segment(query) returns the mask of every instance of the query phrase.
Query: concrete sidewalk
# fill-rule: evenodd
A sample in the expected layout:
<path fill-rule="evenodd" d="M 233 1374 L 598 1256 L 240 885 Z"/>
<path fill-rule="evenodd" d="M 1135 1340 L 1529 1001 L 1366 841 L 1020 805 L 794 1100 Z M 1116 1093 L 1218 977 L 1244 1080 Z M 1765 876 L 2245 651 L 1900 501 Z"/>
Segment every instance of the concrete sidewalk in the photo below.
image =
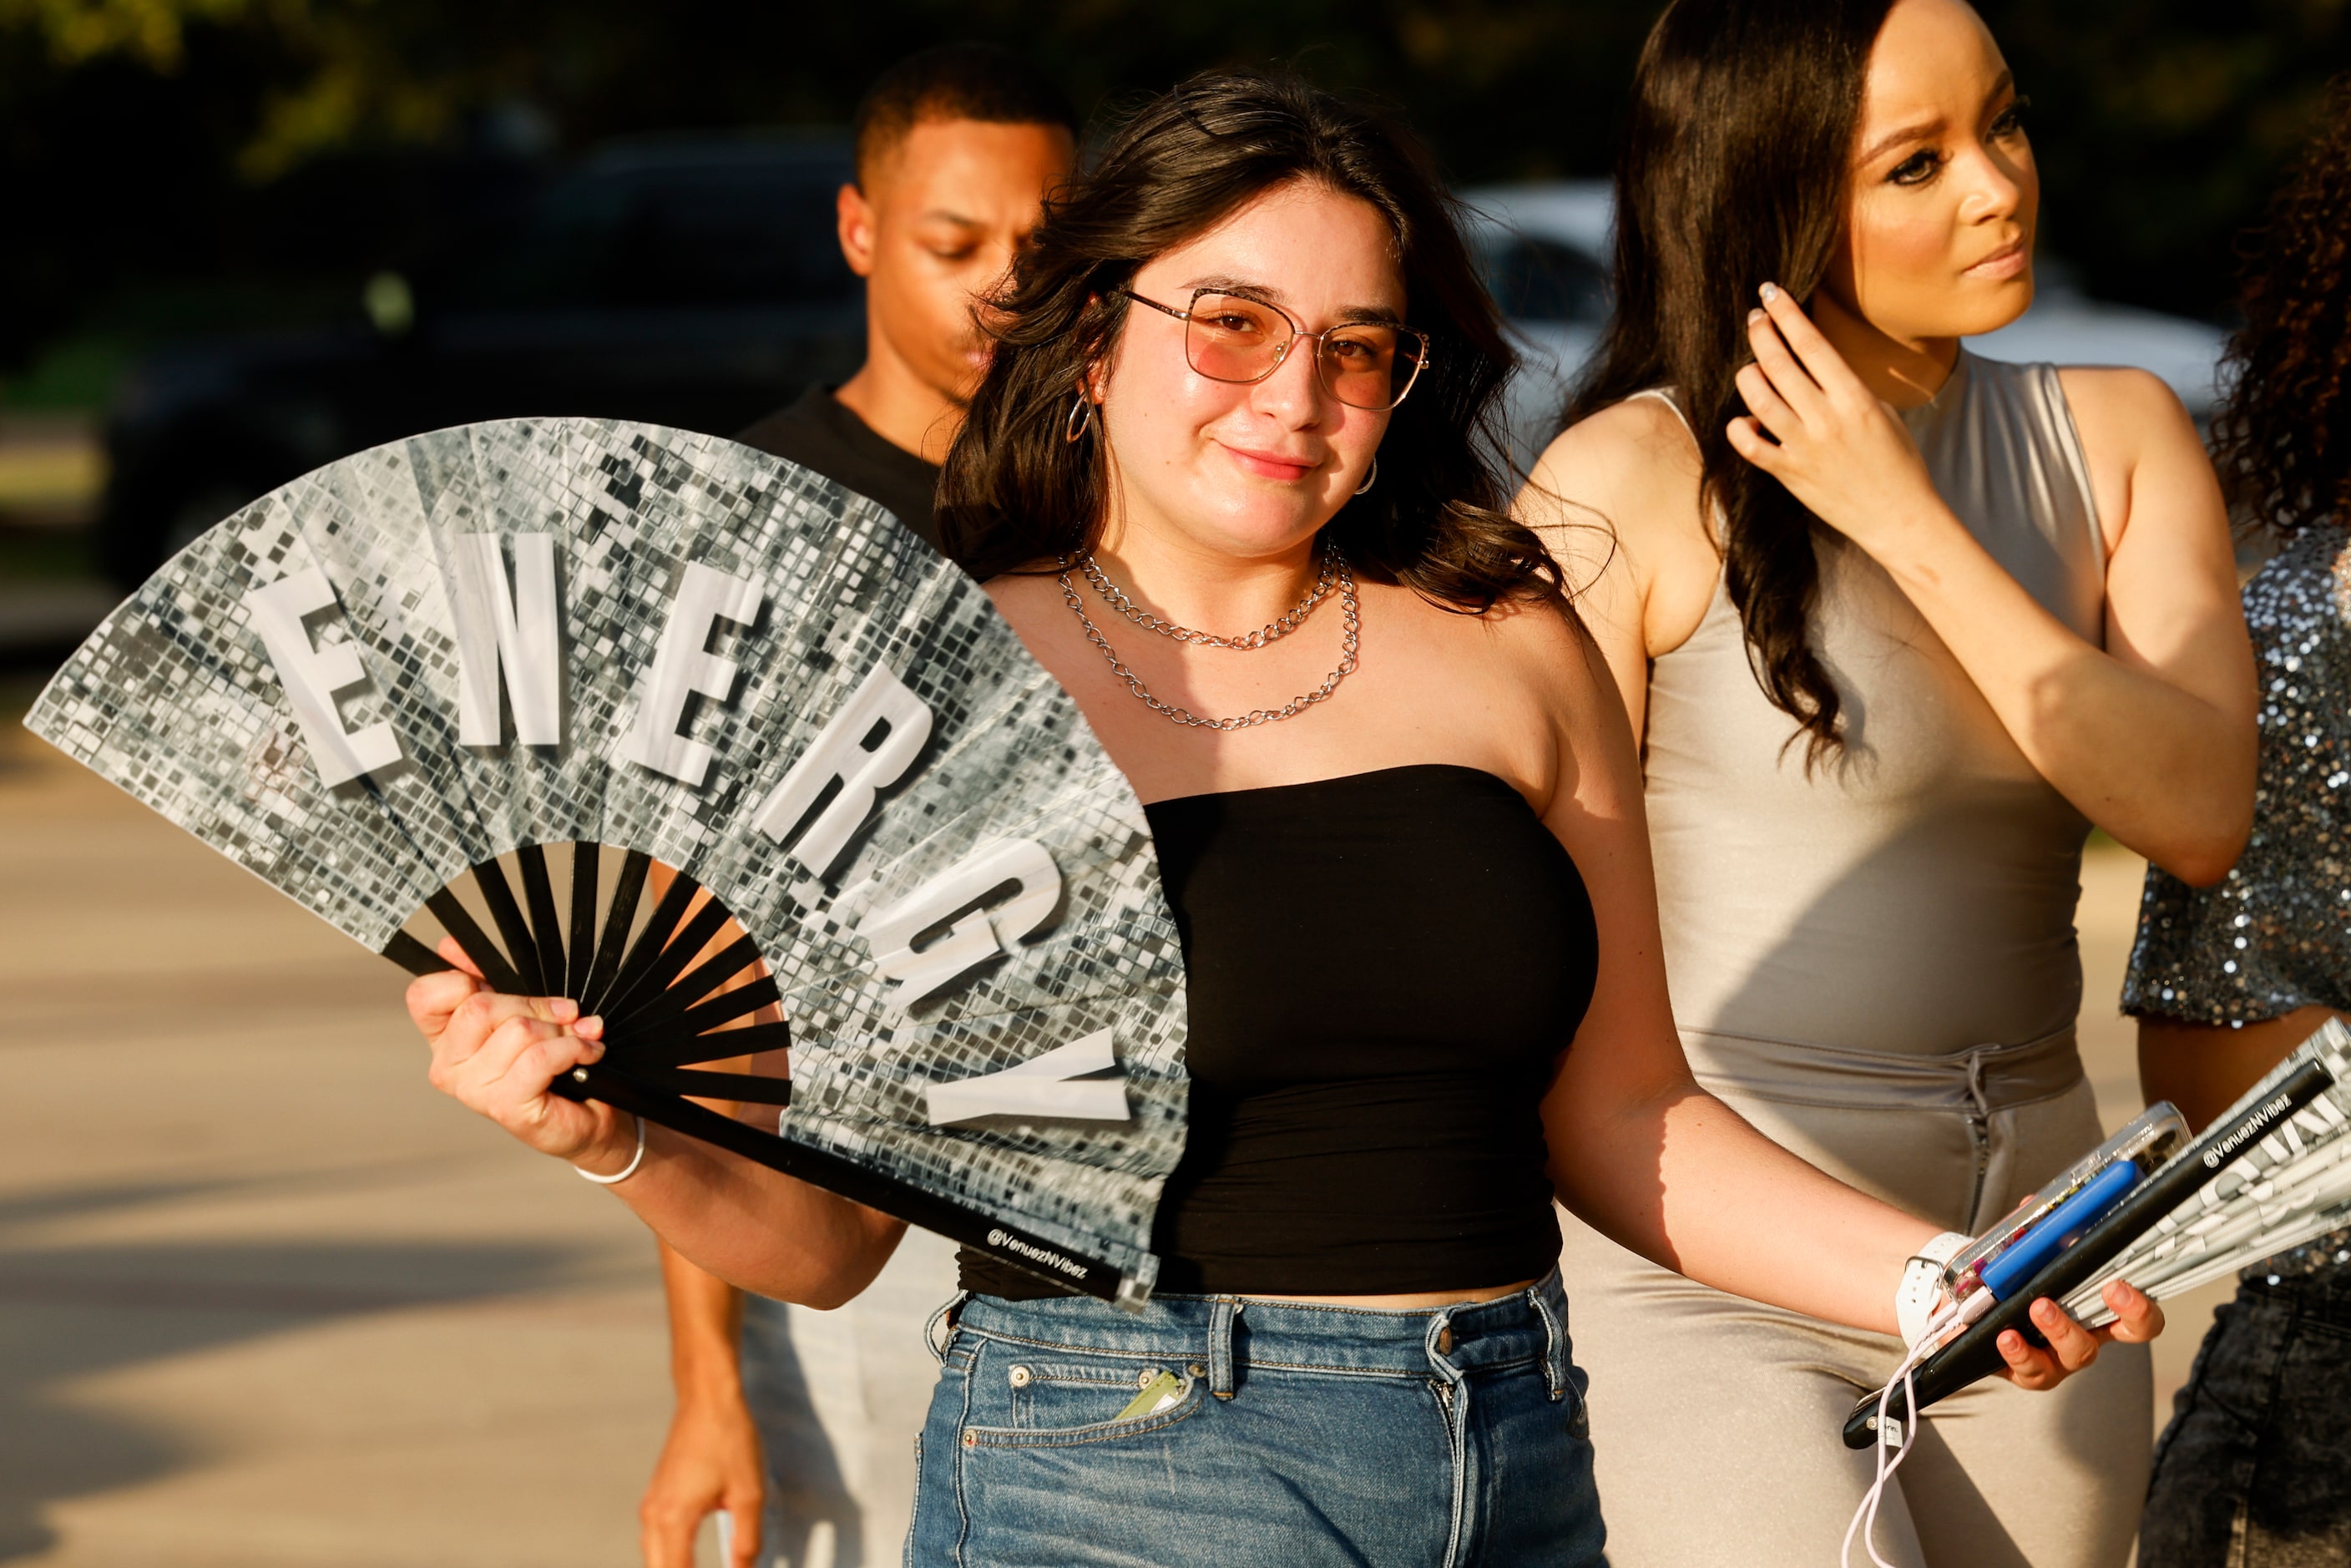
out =
<path fill-rule="evenodd" d="M 0 1563 L 98 1568 L 319 1568 L 323 1565 L 622 1565 L 635 1562 L 634 1508 L 668 1415 L 664 1343 L 650 1237 L 615 1201 L 509 1142 L 426 1087 L 422 1051 L 398 1004 L 404 977 L 17 728 L 20 689 L 0 741 Z"/>

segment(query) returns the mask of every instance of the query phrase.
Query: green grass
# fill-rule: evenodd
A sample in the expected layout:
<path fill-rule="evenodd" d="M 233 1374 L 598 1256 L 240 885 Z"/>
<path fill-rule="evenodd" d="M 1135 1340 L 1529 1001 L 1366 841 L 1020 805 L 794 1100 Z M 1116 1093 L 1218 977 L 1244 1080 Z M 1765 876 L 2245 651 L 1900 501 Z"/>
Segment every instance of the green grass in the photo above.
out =
<path fill-rule="evenodd" d="M 120 336 L 85 333 L 54 342 L 21 374 L 0 382 L 0 410 L 14 412 L 94 412 L 104 408 L 132 353 L 128 340 Z"/>
<path fill-rule="evenodd" d="M 0 412 L 101 412 L 128 366 L 150 345 L 178 337 L 315 325 L 357 315 L 360 285 L 351 281 L 286 281 L 256 277 L 146 285 L 125 288 L 41 346 L 20 370 L 0 375 Z"/>

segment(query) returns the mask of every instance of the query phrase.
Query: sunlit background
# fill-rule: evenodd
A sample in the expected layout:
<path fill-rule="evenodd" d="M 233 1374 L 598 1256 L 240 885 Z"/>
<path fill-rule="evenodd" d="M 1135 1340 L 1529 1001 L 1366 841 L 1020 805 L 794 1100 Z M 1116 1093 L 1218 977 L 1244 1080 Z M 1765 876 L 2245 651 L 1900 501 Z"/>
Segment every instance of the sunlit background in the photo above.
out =
<path fill-rule="evenodd" d="M 923 44 L 978 37 L 1027 51 L 1096 115 L 1202 67 L 1280 63 L 1384 99 L 1420 129 L 1483 212 L 1479 242 L 1537 365 L 1514 406 L 1520 443 L 1538 442 L 1603 312 L 1604 175 L 1635 54 L 1657 5 L 1643 0 L 862 0 L 836 5 L 622 0 L 0 0 L 0 1564 L 627 1564 L 634 1503 L 667 1416 L 662 1328 L 647 1239 L 623 1213 L 427 1094 L 388 968 L 68 764 L 13 725 L 44 673 L 171 546 L 295 473 L 405 430 L 499 413 L 615 413 L 728 432 L 857 358 L 858 296 L 831 247 L 830 205 L 848 111 L 873 71 Z M 2351 49 L 2351 0 L 1992 0 L 1983 7 L 2025 89 L 2045 186 L 2043 302 L 2001 352 L 2147 364 L 2204 409 L 2228 313 L 2233 249 Z M 2136 1110 L 2127 1032 L 2113 1011 L 2140 868 L 2106 844 L 2086 867 L 2085 1049 L 2110 1124 Z M 2191 1311 L 2165 1349 L 2174 1383 L 2202 1324 Z"/>

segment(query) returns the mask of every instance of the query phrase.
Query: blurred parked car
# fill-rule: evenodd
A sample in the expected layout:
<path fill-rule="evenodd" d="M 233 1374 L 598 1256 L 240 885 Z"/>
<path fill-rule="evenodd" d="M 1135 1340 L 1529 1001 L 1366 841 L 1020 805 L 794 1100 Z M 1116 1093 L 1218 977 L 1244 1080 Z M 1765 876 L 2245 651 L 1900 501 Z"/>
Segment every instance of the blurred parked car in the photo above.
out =
<path fill-rule="evenodd" d="M 835 193 L 852 167 L 845 138 L 666 140 L 610 148 L 546 183 L 487 234 L 415 271 L 378 273 L 349 324 L 304 331 L 188 341 L 154 351 L 138 363 L 119 392 L 106 432 L 111 476 L 98 527 L 100 561 L 120 582 L 133 585 L 198 533 L 259 495 L 329 460 L 416 432 L 503 416 L 572 414 L 632 419 L 727 434 L 796 395 L 810 382 L 844 380 L 863 357 L 862 287 L 841 259 L 835 235 Z"/>
<path fill-rule="evenodd" d="M 1607 313 L 1612 193 L 1606 182 L 1583 181 L 1487 187 L 1464 193 L 1474 215 L 1471 234 L 1499 302 L 1518 330 L 1527 365 L 1510 393 L 1509 414 L 1515 455 L 1524 465 L 1557 433 L 1569 389 L 1594 350 Z M 2073 285 L 2063 263 L 2041 260 L 2035 304 L 2017 323 L 1970 341 L 1970 349 L 1991 358 L 2016 361 L 2134 366 L 2152 371 L 2170 385 L 2201 425 L 2208 421 L 2218 397 L 2217 371 L 2226 335 L 2217 327 L 2187 319 L 2091 300 Z"/>
<path fill-rule="evenodd" d="M 862 287 L 839 256 L 833 193 L 852 171 L 845 140 L 695 138 L 615 146 L 539 187 L 501 226 L 415 271 L 379 273 L 350 323 L 331 329 L 192 341 L 158 350 L 138 363 L 119 395 L 107 429 L 110 478 L 99 525 L 99 559 L 118 581 L 133 585 L 200 532 L 260 494 L 332 459 L 410 434 L 482 419 L 552 413 L 625 418 L 726 434 L 797 395 L 808 383 L 843 380 L 862 358 Z M 1604 182 L 1561 182 L 1471 190 L 1472 243 L 1527 358 L 1507 402 L 1515 458 L 1527 465 L 1556 433 L 1570 385 L 1595 348 L 1607 314 L 1610 190 Z M 2025 319 L 1973 344 L 1994 358 L 2144 366 L 2169 382 L 2201 421 L 2210 411 L 2222 334 L 2203 323 L 2090 301 L 2044 263 L 2039 298 Z"/>

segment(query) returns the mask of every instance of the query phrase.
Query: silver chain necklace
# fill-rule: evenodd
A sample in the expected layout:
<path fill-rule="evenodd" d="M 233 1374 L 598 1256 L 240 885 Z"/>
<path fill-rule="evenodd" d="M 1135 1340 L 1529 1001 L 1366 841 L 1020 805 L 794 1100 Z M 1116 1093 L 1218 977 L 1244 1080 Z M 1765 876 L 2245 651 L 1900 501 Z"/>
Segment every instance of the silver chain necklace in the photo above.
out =
<path fill-rule="evenodd" d="M 1058 580 L 1067 604 L 1077 617 L 1089 641 L 1102 653 L 1114 674 L 1135 697 L 1151 709 L 1181 726 L 1230 731 L 1290 719 L 1331 696 L 1342 681 L 1357 668 L 1360 624 L 1354 582 L 1347 564 L 1334 550 L 1326 549 L 1326 569 L 1335 577 L 1343 618 L 1343 643 L 1341 662 L 1318 689 L 1293 698 L 1278 709 L 1258 709 L 1242 716 L 1211 719 L 1158 700 L 1132 669 L 1123 664 L 1084 609 L 1083 601 L 1070 576 L 1080 558 L 1063 558 Z M 1327 591 L 1319 585 L 1315 592 L 1283 621 L 1301 620 Z M 1295 628 L 1279 621 L 1254 636 L 1270 642 Z M 1100 585 L 1099 573 L 1090 551 L 1081 559 L 1088 580 Z M 1263 645 L 1245 640 L 1219 640 L 1205 645 L 1247 647 Z M 1163 633 L 1197 641 L 1203 636 L 1176 628 Z"/>
<path fill-rule="evenodd" d="M 1294 632 L 1332 592 L 1340 569 L 1336 549 L 1326 539 L 1321 550 L 1317 582 L 1297 606 L 1258 632 L 1234 637 L 1192 630 L 1165 621 L 1136 605 L 1102 571 L 1090 550 L 1077 563 L 1093 590 L 1112 609 L 1134 624 L 1157 634 L 1200 646 L 1254 652 Z"/>

